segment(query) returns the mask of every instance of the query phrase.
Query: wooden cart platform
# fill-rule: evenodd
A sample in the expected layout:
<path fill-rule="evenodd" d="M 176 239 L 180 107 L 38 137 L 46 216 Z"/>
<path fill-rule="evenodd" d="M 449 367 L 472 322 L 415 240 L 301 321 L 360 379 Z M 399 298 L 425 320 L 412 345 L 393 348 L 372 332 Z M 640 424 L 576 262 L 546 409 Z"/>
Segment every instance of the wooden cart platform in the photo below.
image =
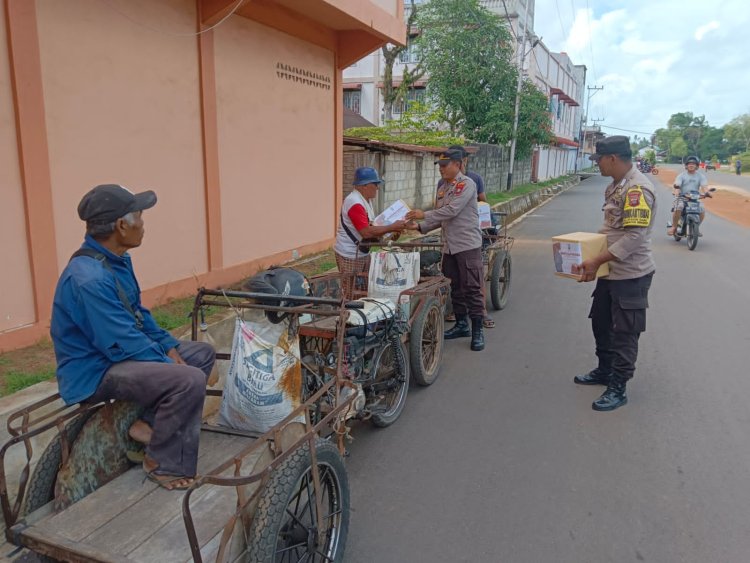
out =
<path fill-rule="evenodd" d="M 167 562 L 192 561 L 190 546 L 188 542 L 182 512 L 184 492 L 167 490 L 144 478 L 144 472 L 138 465 L 63 511 L 50 515 L 50 506 L 41 509 L 27 518 L 27 527 L 19 526 L 24 544 L 50 547 L 78 556 L 79 560 L 112 561 Z M 199 487 L 191 496 L 191 508 L 204 560 L 214 560 L 223 529 L 237 503 L 237 492 L 234 487 L 208 486 Z M 202 431 L 201 436 L 198 473 L 205 475 L 224 461 L 243 450 L 255 440 L 249 437 Z M 243 474 L 249 473 L 260 454 L 243 458 Z M 222 475 L 231 476 L 234 470 L 229 470 Z"/>

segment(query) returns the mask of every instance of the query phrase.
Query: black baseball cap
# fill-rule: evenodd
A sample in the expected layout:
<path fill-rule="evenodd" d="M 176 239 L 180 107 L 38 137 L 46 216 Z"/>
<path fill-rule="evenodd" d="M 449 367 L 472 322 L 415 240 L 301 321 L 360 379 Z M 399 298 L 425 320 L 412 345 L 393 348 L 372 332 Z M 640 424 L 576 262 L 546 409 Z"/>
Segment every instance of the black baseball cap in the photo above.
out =
<path fill-rule="evenodd" d="M 609 136 L 596 143 L 596 153 L 592 155 L 588 158 L 593 161 L 597 161 L 602 157 L 608 155 L 613 155 L 631 158 L 632 154 L 629 137 L 625 136 Z"/>
<path fill-rule="evenodd" d="M 448 147 L 448 150 L 459 151 L 461 152 L 462 156 L 462 158 L 467 158 L 468 154 L 464 146 L 460 145 L 452 145 Z"/>
<path fill-rule="evenodd" d="M 435 162 L 437 164 L 446 164 L 451 161 L 462 161 L 464 157 L 464 150 L 462 147 L 460 150 L 456 149 L 449 149 L 441 153 L 438 158 Z"/>
<path fill-rule="evenodd" d="M 97 186 L 84 195 L 78 206 L 78 215 L 85 222 L 95 224 L 105 224 L 113 222 L 129 213 L 149 209 L 157 203 L 157 195 L 151 190 L 135 194 L 123 186 L 114 184 L 105 184 Z"/>

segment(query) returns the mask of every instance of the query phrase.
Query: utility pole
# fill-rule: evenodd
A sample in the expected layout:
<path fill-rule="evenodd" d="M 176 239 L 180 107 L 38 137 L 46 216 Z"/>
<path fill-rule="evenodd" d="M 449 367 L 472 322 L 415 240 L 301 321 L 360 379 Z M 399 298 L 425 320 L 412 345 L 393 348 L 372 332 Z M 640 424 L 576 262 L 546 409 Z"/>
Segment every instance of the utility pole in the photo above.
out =
<path fill-rule="evenodd" d="M 586 126 L 588 122 L 588 114 L 590 106 L 590 99 L 595 95 L 597 91 L 603 90 L 604 86 L 587 86 L 588 93 L 587 98 L 583 120 L 582 133 L 581 138 L 585 148 Z M 604 121 L 600 119 L 595 121 Z"/>
<path fill-rule="evenodd" d="M 528 13 L 526 13 L 524 18 L 522 36 L 523 36 L 522 43 L 519 53 L 518 80 L 517 85 L 517 90 L 515 100 L 514 119 L 511 143 L 509 169 L 506 188 L 508 191 L 512 189 L 512 184 L 517 137 L 518 126 L 520 105 L 520 99 L 523 83 L 523 67 L 526 54 L 525 50 L 527 30 Z"/>

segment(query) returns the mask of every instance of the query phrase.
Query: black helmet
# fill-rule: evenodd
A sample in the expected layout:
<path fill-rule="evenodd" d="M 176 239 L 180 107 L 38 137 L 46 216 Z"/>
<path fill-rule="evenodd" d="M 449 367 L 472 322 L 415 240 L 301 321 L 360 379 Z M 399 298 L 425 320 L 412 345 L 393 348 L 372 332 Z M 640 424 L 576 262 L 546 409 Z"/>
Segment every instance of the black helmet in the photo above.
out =
<path fill-rule="evenodd" d="M 282 295 L 305 296 L 310 295 L 310 285 L 306 277 L 298 271 L 290 268 L 278 267 L 260 272 L 247 280 L 242 286 L 246 290 L 255 293 L 264 293 L 272 295 Z M 274 311 L 267 311 L 266 315 L 271 322 L 279 324 L 288 314 Z M 276 300 L 265 300 L 259 299 L 257 302 L 268 305 L 293 306 L 294 303 Z"/>
<path fill-rule="evenodd" d="M 685 163 L 683 164 L 687 165 L 691 163 L 695 164 L 696 166 L 699 165 L 700 161 L 699 160 L 696 156 L 689 156 L 685 161 Z"/>

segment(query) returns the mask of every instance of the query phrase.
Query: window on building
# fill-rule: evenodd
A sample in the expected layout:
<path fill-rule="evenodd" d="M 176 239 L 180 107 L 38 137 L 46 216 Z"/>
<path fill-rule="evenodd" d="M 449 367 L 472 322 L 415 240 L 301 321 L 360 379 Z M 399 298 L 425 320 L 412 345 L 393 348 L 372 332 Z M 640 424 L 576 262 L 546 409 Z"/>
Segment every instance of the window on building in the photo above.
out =
<path fill-rule="evenodd" d="M 415 37 L 409 37 L 407 41 L 407 47 L 399 55 L 399 62 L 405 64 L 410 64 L 419 62 L 418 50 L 414 42 Z"/>
<path fill-rule="evenodd" d="M 361 114 L 361 90 L 345 90 L 343 94 L 343 103 L 344 107 L 358 114 Z"/>
<path fill-rule="evenodd" d="M 392 112 L 395 115 L 400 115 L 406 112 L 413 102 L 423 102 L 425 98 L 426 88 L 414 88 L 408 90 L 406 100 L 402 100 L 398 103 L 394 104 Z"/>

